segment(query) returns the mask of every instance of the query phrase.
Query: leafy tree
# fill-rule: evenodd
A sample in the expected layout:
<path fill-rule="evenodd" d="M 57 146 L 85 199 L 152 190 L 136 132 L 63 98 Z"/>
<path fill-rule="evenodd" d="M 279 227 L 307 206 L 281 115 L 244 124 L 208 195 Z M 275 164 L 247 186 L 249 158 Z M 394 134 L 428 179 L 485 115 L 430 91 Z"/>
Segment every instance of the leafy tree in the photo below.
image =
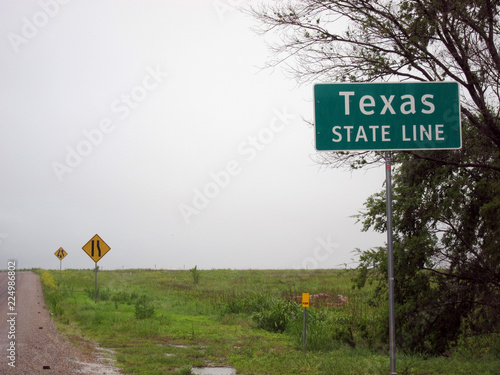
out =
<path fill-rule="evenodd" d="M 284 64 L 287 70 L 301 83 L 316 81 L 366 82 L 383 81 L 457 81 L 461 86 L 461 114 L 450 114 L 462 117 L 463 135 L 463 149 L 451 151 L 414 151 L 400 152 L 394 155 L 393 191 L 396 313 L 399 346 L 405 349 L 436 354 L 445 352 L 462 331 L 478 333 L 499 331 L 500 290 L 500 52 L 499 2 L 491 0 L 297 0 L 293 2 L 276 1 L 249 10 L 260 22 L 260 33 L 279 33 L 281 41 L 271 46 L 275 59 L 270 65 Z M 333 167 L 364 168 L 381 163 L 384 154 L 377 152 L 323 152 L 316 155 L 318 163 Z M 359 286 L 363 286 L 367 275 L 376 271 L 380 278 L 376 292 L 379 297 L 386 293 L 387 255 L 382 247 L 361 252 Z M 385 193 L 381 192 L 369 197 L 358 217 L 366 230 L 386 231 Z"/>

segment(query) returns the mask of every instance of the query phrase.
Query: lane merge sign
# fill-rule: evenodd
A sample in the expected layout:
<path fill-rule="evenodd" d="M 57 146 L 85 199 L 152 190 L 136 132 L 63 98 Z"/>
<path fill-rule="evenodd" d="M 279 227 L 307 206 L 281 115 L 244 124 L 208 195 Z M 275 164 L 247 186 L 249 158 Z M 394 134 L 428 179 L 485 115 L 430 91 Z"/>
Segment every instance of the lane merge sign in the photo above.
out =
<path fill-rule="evenodd" d="M 111 249 L 96 233 L 82 248 L 96 263 Z"/>
<path fill-rule="evenodd" d="M 314 85 L 315 117 L 315 131 L 316 149 L 320 151 L 339 151 L 370 150 L 387 151 L 429 149 L 460 149 L 462 144 L 460 113 L 459 86 L 457 82 L 416 82 L 412 83 L 339 83 Z"/>
<path fill-rule="evenodd" d="M 61 260 L 65 257 L 66 257 L 68 253 L 61 247 L 53 254 Z"/>

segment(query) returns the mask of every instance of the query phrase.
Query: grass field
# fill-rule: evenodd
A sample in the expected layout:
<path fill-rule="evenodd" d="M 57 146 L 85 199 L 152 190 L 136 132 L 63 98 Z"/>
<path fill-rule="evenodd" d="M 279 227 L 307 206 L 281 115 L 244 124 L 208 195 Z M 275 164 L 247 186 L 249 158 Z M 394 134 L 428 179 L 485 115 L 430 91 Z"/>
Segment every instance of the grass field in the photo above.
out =
<path fill-rule="evenodd" d="M 233 366 L 238 374 L 251 375 L 268 374 L 277 375 L 310 374 L 314 375 L 389 374 L 389 362 L 388 349 L 381 338 L 385 333 L 376 331 L 379 321 L 386 319 L 387 313 L 383 303 L 379 307 L 368 304 L 367 290 L 352 290 L 353 270 L 182 270 L 127 270 L 98 272 L 99 299 L 94 303 L 94 270 L 35 271 L 41 275 L 47 306 L 54 314 L 59 330 L 77 345 L 89 340 L 116 352 L 117 365 L 127 374 L 190 374 L 193 366 Z M 397 372 L 402 375 L 461 374 L 500 375 L 500 354 L 494 337 L 464 338 L 458 347 L 446 357 L 426 358 L 416 355 L 397 354 Z M 307 351 L 302 351 L 302 307 L 286 297 L 299 296 L 303 292 L 348 296 L 349 303 L 339 306 L 315 305 L 314 300 L 307 310 Z"/>

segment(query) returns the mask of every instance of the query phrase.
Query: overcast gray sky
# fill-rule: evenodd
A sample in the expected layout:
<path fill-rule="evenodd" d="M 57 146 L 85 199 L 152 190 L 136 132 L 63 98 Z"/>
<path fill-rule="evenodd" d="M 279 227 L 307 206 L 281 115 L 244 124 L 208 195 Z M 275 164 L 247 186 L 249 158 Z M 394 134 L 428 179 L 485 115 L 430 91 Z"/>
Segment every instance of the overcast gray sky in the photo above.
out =
<path fill-rule="evenodd" d="M 315 153 L 313 131 L 303 120 L 313 120 L 312 86 L 298 86 L 278 69 L 260 70 L 270 57 L 263 39 L 250 30 L 255 21 L 234 8 L 243 2 L 235 0 L 148 1 L 144 0 L 20 0 L 0 2 L 0 114 L 2 131 L 0 151 L 0 268 L 6 268 L 7 259 L 17 259 L 20 267 L 59 268 L 59 260 L 53 253 L 61 247 L 68 251 L 62 268 L 92 268 L 95 264 L 81 248 L 97 233 L 112 249 L 97 263 L 105 269 L 128 268 L 240 268 L 329 268 L 351 263 L 353 249 L 384 245 L 384 235 L 360 232 L 361 226 L 349 217 L 362 209 L 363 200 L 383 187 L 384 169 L 356 172 L 320 169 L 310 158 Z"/>

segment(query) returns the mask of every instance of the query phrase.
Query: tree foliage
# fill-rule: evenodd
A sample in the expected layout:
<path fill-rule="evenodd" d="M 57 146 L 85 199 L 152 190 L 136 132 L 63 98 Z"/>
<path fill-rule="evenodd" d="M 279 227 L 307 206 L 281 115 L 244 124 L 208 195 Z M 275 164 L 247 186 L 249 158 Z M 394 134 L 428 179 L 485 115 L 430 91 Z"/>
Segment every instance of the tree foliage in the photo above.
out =
<path fill-rule="evenodd" d="M 478 333 L 498 331 L 500 327 L 498 315 L 500 308 L 500 48 L 499 1 L 487 0 L 297 0 L 292 2 L 276 1 L 250 10 L 259 21 L 260 33 L 277 33 L 281 40 L 271 46 L 275 57 L 271 65 L 284 64 L 290 73 L 301 82 L 456 81 L 461 85 L 461 113 L 463 132 L 463 148 L 451 151 L 414 151 L 400 152 L 394 155 L 393 199 L 395 254 L 395 281 L 398 345 L 404 349 L 432 353 L 444 353 L 463 331 Z M 365 168 L 381 162 L 384 156 L 378 152 L 323 153 L 316 154 L 317 162 L 332 167 Z M 385 195 L 381 192 L 370 197 L 358 217 L 366 229 L 384 232 L 386 228 Z M 366 275 L 376 270 L 382 275 L 387 273 L 385 248 L 366 250 L 360 257 L 361 272 L 358 284 L 363 285 Z M 385 293 L 386 276 L 382 276 L 376 291 L 380 297 Z"/>
<path fill-rule="evenodd" d="M 499 329 L 500 291 L 500 222 L 497 217 L 500 210 L 500 180 L 497 172 L 491 169 L 473 168 L 458 168 L 452 164 L 444 164 L 417 158 L 410 154 L 401 153 L 397 156 L 399 167 L 394 174 L 393 202 L 395 282 L 395 297 L 398 308 L 397 318 L 398 345 L 404 349 L 429 353 L 444 353 L 465 328 L 476 334 L 495 331 Z M 386 214 L 384 194 L 379 193 L 369 198 L 365 204 L 365 210 L 358 215 L 366 230 L 372 228 L 381 232 L 385 231 Z M 360 267 L 364 270 L 364 275 L 371 270 L 378 269 L 386 276 L 385 248 L 365 252 L 361 257 Z M 384 296 L 386 281 L 383 276 L 379 281 L 378 296 Z M 452 158 L 454 153 L 432 152 L 433 157 L 445 158 L 447 153 Z M 358 284 L 363 285 L 364 280 L 362 275 Z"/>

